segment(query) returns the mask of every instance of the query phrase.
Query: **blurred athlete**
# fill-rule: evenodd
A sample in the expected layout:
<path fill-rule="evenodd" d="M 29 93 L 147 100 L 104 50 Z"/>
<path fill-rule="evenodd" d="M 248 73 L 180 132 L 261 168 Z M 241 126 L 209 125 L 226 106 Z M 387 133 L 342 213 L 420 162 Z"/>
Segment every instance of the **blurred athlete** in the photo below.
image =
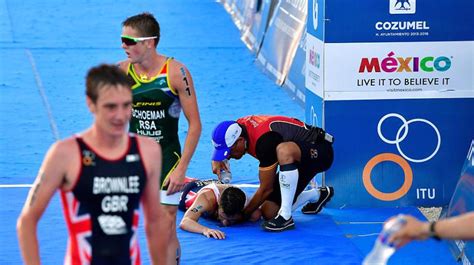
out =
<path fill-rule="evenodd" d="M 170 236 L 168 228 L 171 222 L 160 205 L 156 203 L 159 199 L 159 182 L 161 166 L 161 147 L 150 138 L 133 135 L 126 132 L 131 113 L 132 97 L 129 78 L 116 66 L 100 65 L 89 70 L 86 80 L 87 106 L 95 118 L 91 127 L 82 133 L 53 144 L 46 155 L 17 223 L 18 236 L 22 255 L 25 264 L 40 264 L 39 244 L 36 233 L 38 222 L 54 193 L 59 189 L 69 235 L 68 246 L 64 264 L 140 264 L 141 260 L 137 237 L 139 204 L 142 203 L 149 251 L 153 264 L 166 264 L 166 243 Z"/>
<path fill-rule="evenodd" d="M 411 216 L 405 216 L 407 222 L 401 229 L 393 234 L 389 240 L 397 245 L 398 248 L 405 245 L 413 240 L 424 240 L 428 238 L 459 240 L 474 240 L 474 212 L 468 212 L 457 216 L 430 222 L 423 222 Z"/>

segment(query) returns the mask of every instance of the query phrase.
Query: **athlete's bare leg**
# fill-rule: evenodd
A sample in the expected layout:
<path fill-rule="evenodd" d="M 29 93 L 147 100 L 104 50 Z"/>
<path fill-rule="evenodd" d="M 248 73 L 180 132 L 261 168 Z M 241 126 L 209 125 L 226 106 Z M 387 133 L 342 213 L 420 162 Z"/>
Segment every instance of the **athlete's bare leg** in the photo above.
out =
<path fill-rule="evenodd" d="M 171 226 L 169 229 L 172 231 L 168 246 L 168 260 L 167 264 L 178 264 L 180 263 L 181 251 L 179 242 L 177 237 L 176 228 L 176 218 L 178 206 L 164 205 L 165 210 L 168 215 L 168 217 L 172 219 Z"/>

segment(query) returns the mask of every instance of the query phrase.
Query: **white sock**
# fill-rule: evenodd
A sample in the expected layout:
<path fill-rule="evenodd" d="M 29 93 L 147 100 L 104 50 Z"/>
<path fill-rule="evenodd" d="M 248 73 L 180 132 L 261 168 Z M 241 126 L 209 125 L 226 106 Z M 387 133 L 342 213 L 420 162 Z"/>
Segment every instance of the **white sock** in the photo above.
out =
<path fill-rule="evenodd" d="M 319 185 L 317 181 L 316 182 L 316 177 L 315 177 L 310 181 L 310 185 L 312 189 L 313 188 L 315 189 L 319 187 Z"/>
<path fill-rule="evenodd" d="M 284 165 L 280 166 L 279 179 L 280 188 L 281 194 L 281 207 L 278 213 L 287 220 L 290 219 L 291 215 L 292 205 L 298 181 L 298 170 L 294 164 Z"/>
<path fill-rule="evenodd" d="M 298 208 L 304 204 L 305 204 L 308 202 L 315 202 L 319 199 L 320 195 L 320 193 L 318 189 L 313 188 L 313 189 L 308 190 L 304 191 L 298 196 L 296 201 L 295 202 L 292 207 L 292 211 L 296 210 Z"/>

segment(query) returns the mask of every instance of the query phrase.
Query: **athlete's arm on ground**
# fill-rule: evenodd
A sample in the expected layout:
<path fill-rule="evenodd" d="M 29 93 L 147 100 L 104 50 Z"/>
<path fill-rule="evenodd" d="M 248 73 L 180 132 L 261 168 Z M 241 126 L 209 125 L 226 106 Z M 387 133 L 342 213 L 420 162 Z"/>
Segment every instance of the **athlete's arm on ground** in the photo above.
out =
<path fill-rule="evenodd" d="M 182 219 L 180 223 L 180 228 L 186 231 L 196 233 L 202 234 L 208 238 L 212 237 L 218 239 L 225 239 L 225 234 L 221 231 L 216 229 L 212 229 L 202 225 L 198 223 L 199 219 L 204 212 L 210 211 L 214 208 L 211 204 L 211 200 L 210 196 L 214 196 L 211 190 L 207 190 L 198 193 L 196 199 L 186 212 Z"/>
<path fill-rule="evenodd" d="M 244 210 L 244 219 L 250 218 L 255 210 L 257 210 L 266 199 L 270 195 L 273 190 L 273 184 L 275 180 L 276 169 L 278 164 L 276 163 L 272 165 L 267 167 L 259 167 L 259 176 L 260 184 L 257 190 Z"/>
<path fill-rule="evenodd" d="M 167 253 L 167 244 L 171 237 L 171 232 L 169 228 L 173 220 L 166 214 L 163 207 L 160 203 L 160 198 L 159 194 L 162 156 L 161 149 L 158 143 L 151 138 L 138 136 L 139 145 L 147 176 L 147 181 L 141 200 L 143 208 L 145 229 L 148 243 L 148 247 L 151 259 L 154 264 L 166 264 L 168 257 L 166 257 Z"/>
<path fill-rule="evenodd" d="M 74 139 L 69 139 L 53 144 L 48 151 L 44 159 L 36 179 L 29 193 L 17 223 L 17 230 L 19 242 L 24 264 L 40 264 L 39 246 L 37 235 L 37 225 L 51 198 L 58 189 L 67 185 L 67 174 L 70 174 L 70 170 L 74 170 L 72 162 L 75 158 L 76 166 L 76 174 L 80 165 L 80 161 L 78 147 Z"/>
<path fill-rule="evenodd" d="M 171 87 L 177 91 L 184 114 L 188 122 L 188 130 L 184 145 L 181 159 L 176 169 L 171 174 L 169 179 L 170 181 L 168 188 L 168 194 L 172 194 L 179 191 L 183 188 L 185 175 L 192 156 L 194 153 L 200 137 L 202 128 L 195 91 L 193 81 L 190 73 L 186 67 L 181 63 L 172 59 L 169 66 L 170 68 L 170 79 Z"/>

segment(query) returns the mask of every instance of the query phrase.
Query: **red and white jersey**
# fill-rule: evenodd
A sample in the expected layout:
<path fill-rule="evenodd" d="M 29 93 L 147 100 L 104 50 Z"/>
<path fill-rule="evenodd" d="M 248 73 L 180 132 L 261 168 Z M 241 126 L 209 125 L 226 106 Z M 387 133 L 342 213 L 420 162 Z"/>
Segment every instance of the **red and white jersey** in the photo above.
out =
<path fill-rule="evenodd" d="M 215 197 L 217 203 L 220 199 L 221 194 L 217 185 L 223 184 L 221 181 L 213 179 L 203 180 L 198 180 L 196 179 L 187 183 L 183 190 L 178 208 L 180 210 L 185 212 L 188 208 L 189 209 L 196 199 L 199 193 L 207 190 L 211 190 Z M 246 199 L 246 206 L 249 201 L 249 196 L 244 192 Z"/>
<path fill-rule="evenodd" d="M 190 207 L 193 204 L 197 197 L 199 193 L 207 190 L 211 190 L 213 193 L 217 202 L 220 198 L 220 192 L 217 186 L 216 185 L 217 182 L 213 181 L 206 185 L 202 185 L 202 181 L 200 181 L 201 183 L 196 182 L 192 182 L 187 184 L 189 188 L 184 190 L 182 196 L 180 203 L 180 207 L 182 204 L 183 206 L 179 208 L 184 211 Z"/>

